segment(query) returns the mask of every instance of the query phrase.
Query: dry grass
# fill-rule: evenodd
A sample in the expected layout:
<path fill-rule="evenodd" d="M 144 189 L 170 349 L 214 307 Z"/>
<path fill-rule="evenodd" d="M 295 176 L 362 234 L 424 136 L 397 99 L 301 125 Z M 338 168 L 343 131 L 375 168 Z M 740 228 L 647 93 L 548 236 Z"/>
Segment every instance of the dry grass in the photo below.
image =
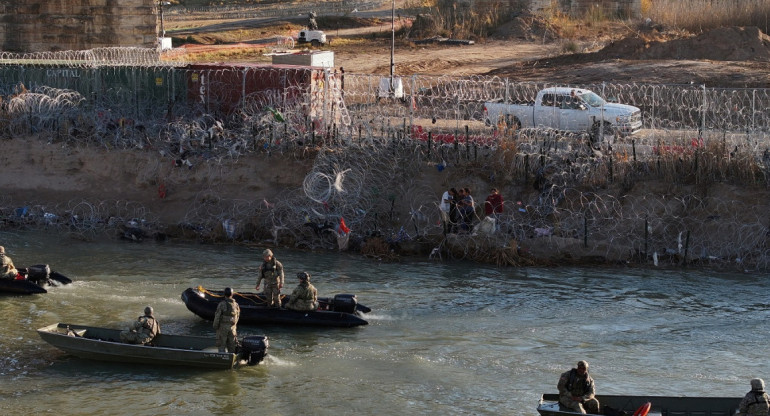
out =
<path fill-rule="evenodd" d="M 194 48 L 186 51 L 185 60 L 191 62 L 232 62 L 271 63 L 271 58 L 265 55 L 266 50 L 262 48 L 246 47 L 232 47 L 228 48 L 207 49 L 196 51 Z"/>
<path fill-rule="evenodd" d="M 683 29 L 693 32 L 698 32 L 714 28 L 728 26 L 757 26 L 766 34 L 770 28 L 770 3 L 766 0 L 643 0 L 643 13 L 646 9 L 645 17 L 649 17 L 656 23 L 660 23 L 666 26 Z M 698 13 L 692 13 L 695 9 Z"/>
<path fill-rule="evenodd" d="M 696 33 L 715 28 L 730 26 L 757 26 L 765 33 L 770 32 L 770 1 L 764 0 L 641 0 L 641 15 L 643 19 L 650 18 L 654 24 L 660 24 L 670 30 L 681 30 L 692 33 Z M 559 28 L 560 36 L 564 39 L 577 39 L 583 37 L 586 33 L 599 31 L 609 22 L 631 22 L 631 20 L 608 13 L 600 7 L 592 7 L 579 16 L 574 16 L 562 10 L 557 1 L 553 1 L 550 7 L 544 9 L 541 15 L 554 27 Z M 695 9 L 699 13 L 692 13 Z"/>

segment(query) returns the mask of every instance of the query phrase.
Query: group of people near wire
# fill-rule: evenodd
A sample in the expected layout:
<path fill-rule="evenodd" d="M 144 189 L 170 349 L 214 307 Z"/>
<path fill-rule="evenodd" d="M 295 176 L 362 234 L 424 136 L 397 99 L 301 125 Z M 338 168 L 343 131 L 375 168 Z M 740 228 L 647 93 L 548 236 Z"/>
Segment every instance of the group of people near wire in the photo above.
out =
<path fill-rule="evenodd" d="M 472 231 L 474 226 L 481 218 L 476 211 L 477 205 L 471 193 L 471 189 L 467 187 L 461 188 L 455 188 L 453 187 L 443 193 L 439 206 L 440 215 L 444 230 L 444 234 L 463 233 Z M 504 201 L 497 188 L 491 188 L 490 193 L 487 197 L 484 203 L 484 219 L 488 218 L 494 220 L 492 232 L 496 231 L 500 229 L 500 219 L 504 209 Z"/>
<path fill-rule="evenodd" d="M 237 329 L 237 324 L 240 317 L 240 308 L 234 297 L 234 291 L 228 286 L 224 291 L 224 299 L 218 303 L 213 322 L 213 327 L 216 332 L 216 345 L 219 352 L 236 352 L 238 348 Z M 284 284 L 284 269 L 282 263 L 276 259 L 270 249 L 265 249 L 262 254 L 263 261 L 259 269 L 255 289 L 259 290 L 262 286 L 267 308 L 281 308 L 281 290 Z M 136 319 L 129 328 L 121 332 L 120 337 L 122 342 L 137 344 L 150 344 L 155 337 L 161 333 L 160 325 L 151 306 L 147 306 L 144 310 L 144 314 Z M 292 293 L 285 307 L 292 310 L 301 311 L 312 311 L 318 309 L 317 289 L 310 283 L 310 274 L 306 272 L 299 272 L 297 276 L 299 283 Z"/>

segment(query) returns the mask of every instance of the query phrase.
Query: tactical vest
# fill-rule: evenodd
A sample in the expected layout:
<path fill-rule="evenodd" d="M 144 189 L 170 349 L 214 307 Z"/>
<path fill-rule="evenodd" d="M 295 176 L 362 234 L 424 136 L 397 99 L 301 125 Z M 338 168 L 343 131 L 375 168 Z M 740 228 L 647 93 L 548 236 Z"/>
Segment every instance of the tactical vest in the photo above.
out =
<path fill-rule="evenodd" d="M 750 408 L 755 405 L 759 405 L 761 411 L 760 414 L 766 414 L 767 411 L 770 410 L 770 402 L 767 395 L 763 392 L 755 392 L 754 397 L 754 402 L 749 404 L 747 407 Z M 749 411 L 748 414 L 756 414 L 751 411 Z"/>
<path fill-rule="evenodd" d="M 590 391 L 591 381 L 586 374 L 586 380 L 582 380 L 578 378 L 577 371 L 576 369 L 571 369 L 569 377 L 565 385 L 566 390 L 571 393 L 573 392 L 573 386 L 576 387 L 582 388 L 582 395 Z"/>
<path fill-rule="evenodd" d="M 227 300 L 226 303 L 226 308 L 224 312 L 225 315 L 233 317 L 234 315 L 235 317 L 235 310 L 232 304 L 233 302 L 234 301 Z"/>
<path fill-rule="evenodd" d="M 262 277 L 266 279 L 276 279 L 279 274 L 277 265 L 274 259 L 270 259 L 272 260 L 268 262 L 263 262 L 262 269 Z"/>

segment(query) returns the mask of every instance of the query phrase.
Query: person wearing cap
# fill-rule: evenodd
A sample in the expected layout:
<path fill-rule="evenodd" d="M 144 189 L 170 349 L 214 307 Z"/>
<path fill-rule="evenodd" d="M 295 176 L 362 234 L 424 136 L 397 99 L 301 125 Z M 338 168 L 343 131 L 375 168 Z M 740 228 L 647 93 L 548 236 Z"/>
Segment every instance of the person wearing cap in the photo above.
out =
<path fill-rule="evenodd" d="M 559 393 L 559 403 L 564 406 L 574 411 L 584 414 L 588 413 L 595 414 L 599 414 L 599 403 L 595 396 L 595 385 L 594 381 L 588 372 L 589 365 L 586 361 L 582 360 L 577 363 L 577 367 L 561 374 L 557 386 Z"/>
<path fill-rule="evenodd" d="M 264 288 L 263 292 L 266 298 L 266 302 L 268 306 L 278 308 L 281 306 L 280 293 L 284 283 L 284 270 L 282 264 L 273 255 L 270 249 L 263 250 L 263 262 L 259 269 L 259 276 L 256 283 L 256 290 L 260 290 L 260 285 L 264 280 Z"/>
<path fill-rule="evenodd" d="M 755 378 L 750 381 L 751 391 L 747 393 L 739 405 L 737 416 L 766 416 L 770 410 L 770 398 L 765 391 L 765 384 L 762 378 Z"/>
<path fill-rule="evenodd" d="M 7 279 L 15 279 L 19 274 L 13 263 L 11 258 L 6 255 L 4 246 L 0 246 L 0 278 Z"/>
<path fill-rule="evenodd" d="M 240 308 L 237 302 L 233 298 L 233 292 L 231 288 L 227 287 L 224 291 L 225 298 L 217 306 L 213 323 L 213 327 L 216 331 L 216 344 L 219 352 L 227 352 L 234 353 L 238 347 L 237 334 L 237 324 L 240 314 Z"/>
<path fill-rule="evenodd" d="M 161 333 L 159 322 L 154 316 L 152 307 L 148 306 L 144 310 L 144 315 L 138 317 L 136 321 L 130 326 L 128 330 L 121 331 L 120 338 L 122 342 L 134 344 L 146 344 L 151 342 L 155 336 Z"/>
<path fill-rule="evenodd" d="M 296 275 L 299 280 L 298 286 L 294 289 L 285 308 L 300 311 L 312 311 L 318 309 L 317 290 L 310 282 L 310 274 L 305 272 L 301 272 Z"/>

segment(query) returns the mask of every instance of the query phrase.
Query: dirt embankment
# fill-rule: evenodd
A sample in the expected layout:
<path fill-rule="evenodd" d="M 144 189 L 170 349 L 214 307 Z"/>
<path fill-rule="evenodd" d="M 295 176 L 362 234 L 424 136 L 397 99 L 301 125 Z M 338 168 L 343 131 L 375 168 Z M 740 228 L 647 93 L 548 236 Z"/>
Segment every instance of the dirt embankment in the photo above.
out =
<path fill-rule="evenodd" d="M 754 27 L 726 27 L 708 31 L 696 36 L 659 32 L 653 28 L 644 28 L 623 38 L 608 42 L 606 46 L 594 52 L 563 55 L 519 62 L 493 70 L 486 74 L 515 78 L 521 80 L 546 80 L 557 83 L 624 82 L 671 84 L 704 84 L 710 87 L 770 88 L 770 73 L 767 69 L 770 58 L 770 37 Z"/>
<path fill-rule="evenodd" d="M 195 161 L 193 168 L 175 166 L 172 158 L 150 150 L 113 151 L 64 147 L 35 140 L 3 140 L 1 184 L 3 208 L 34 203 L 61 210 L 85 200 L 92 204 L 108 202 L 114 207 L 134 204 L 151 218 L 171 225 L 187 221 L 191 212 L 226 212 L 237 201 L 269 204 L 285 191 L 301 192 L 303 180 L 313 165 L 312 156 L 251 154 L 235 160 Z M 615 37 L 604 45 L 586 53 L 557 56 L 561 46 L 557 30 L 531 25 L 527 28 L 507 29 L 511 36 L 467 46 L 416 46 L 402 43 L 396 54 L 397 73 L 413 73 L 457 75 L 489 74 L 527 80 L 574 83 L 603 81 L 624 82 L 678 83 L 693 82 L 725 87 L 770 87 L 768 37 L 754 28 L 728 28 L 695 36 L 680 36 L 650 28 Z M 389 62 L 389 43 L 376 40 L 369 46 L 329 47 L 336 52 L 337 64 L 354 73 L 387 73 Z M 502 186 L 490 181 L 489 175 L 458 176 L 436 175 L 434 167 L 428 166 L 418 179 L 422 188 L 430 190 L 425 197 L 425 204 L 433 204 L 447 187 L 468 184 L 482 198 L 491 186 Z M 577 239 L 564 239 L 560 250 L 543 243 L 544 239 L 531 239 L 520 247 L 545 261 L 577 261 L 598 258 L 596 252 L 586 251 Z M 622 191 L 641 200 L 653 196 L 669 201 L 674 194 L 696 192 L 661 183 L 650 183 Z M 762 190 L 723 186 L 707 192 L 724 201 L 768 200 Z M 531 184 L 505 184 L 504 193 L 508 201 L 536 199 Z M 616 262 L 628 257 L 628 251 L 611 244 L 599 251 L 602 257 Z M 407 217 L 411 207 L 404 204 L 395 207 L 400 216 Z M 581 45 L 593 45 L 595 41 L 586 39 Z M 544 28 L 555 34 L 542 37 Z"/>

